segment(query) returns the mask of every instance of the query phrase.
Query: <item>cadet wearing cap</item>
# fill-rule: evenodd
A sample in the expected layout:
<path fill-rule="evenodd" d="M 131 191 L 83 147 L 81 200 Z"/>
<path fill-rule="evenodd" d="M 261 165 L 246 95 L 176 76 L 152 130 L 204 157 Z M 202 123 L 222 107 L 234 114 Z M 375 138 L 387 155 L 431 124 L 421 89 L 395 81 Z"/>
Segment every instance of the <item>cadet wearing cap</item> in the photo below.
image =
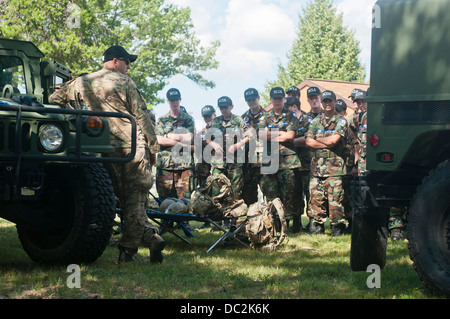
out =
<path fill-rule="evenodd" d="M 259 126 L 259 133 L 262 140 L 269 142 L 264 144 L 265 148 L 264 153 L 269 154 L 269 147 L 271 141 L 275 141 L 279 143 L 278 154 L 270 154 L 271 157 L 278 156 L 279 166 L 276 173 L 269 174 L 263 173 L 261 180 L 261 189 L 268 201 L 280 198 L 286 210 L 286 215 L 287 219 L 292 219 L 296 212 L 297 195 L 296 193 L 294 169 L 300 167 L 301 164 L 296 152 L 293 141 L 298 128 L 299 123 L 295 113 L 290 111 L 284 107 L 285 97 L 285 91 L 280 87 L 273 87 L 270 92 L 270 96 L 273 108 L 267 115 L 260 119 Z M 264 162 L 262 165 L 267 166 Z"/>
<path fill-rule="evenodd" d="M 294 140 L 294 144 L 301 162 L 301 168 L 299 169 L 301 177 L 302 187 L 306 205 L 306 211 L 309 211 L 310 194 L 309 193 L 310 171 L 310 164 L 312 157 L 312 153 L 306 145 L 306 139 L 305 135 L 308 130 L 310 124 L 314 119 L 314 118 L 323 113 L 320 97 L 321 97 L 321 90 L 317 87 L 310 87 L 307 91 L 307 100 L 310 107 L 310 111 L 305 114 L 300 124 L 300 129 L 302 129 L 302 134 L 298 135 Z M 308 228 L 309 224 L 305 227 Z"/>
<path fill-rule="evenodd" d="M 243 175 L 242 168 L 244 161 L 244 147 L 245 143 L 243 140 L 243 121 L 241 117 L 237 116 L 232 113 L 233 103 L 231 99 L 227 96 L 223 96 L 218 99 L 218 106 L 222 115 L 218 116 L 212 121 L 211 128 L 211 137 L 206 142 L 211 145 L 215 152 L 211 165 L 213 174 L 224 174 L 230 180 L 234 193 L 234 200 L 239 200 L 240 198 L 243 185 Z M 220 187 L 213 183 L 212 191 L 212 195 L 216 196 L 220 194 Z"/>
<path fill-rule="evenodd" d="M 336 95 L 331 91 L 324 91 L 321 97 L 324 113 L 313 120 L 306 135 L 306 145 L 315 151 L 311 163 L 310 200 L 309 214 L 313 219 L 309 229 L 311 234 L 324 233 L 324 224 L 326 220 L 328 211 L 334 237 L 342 235 L 345 229 L 345 223 L 343 207 L 342 203 L 344 195 L 342 185 L 342 177 L 346 172 L 345 161 L 344 157 L 345 149 L 344 141 L 347 121 L 335 111 L 336 99 Z"/>
<path fill-rule="evenodd" d="M 210 174 L 211 168 L 210 160 L 206 160 L 203 154 L 204 150 L 206 146 L 206 140 L 207 134 L 210 134 L 210 130 L 212 121 L 216 116 L 216 112 L 213 106 L 209 105 L 205 105 L 201 110 L 201 114 L 206 125 L 197 135 L 196 141 L 202 140 L 201 153 L 196 151 L 196 161 L 195 172 L 196 182 L 194 183 L 194 187 L 201 186 Z"/>
<path fill-rule="evenodd" d="M 193 166 L 191 146 L 195 132 L 195 127 L 194 120 L 189 114 L 181 111 L 181 92 L 176 88 L 171 88 L 166 92 L 167 102 L 169 105 L 169 112 L 159 118 L 156 127 L 156 133 L 161 150 L 158 154 L 156 165 L 157 169 L 156 185 L 158 194 L 161 200 L 165 200 L 169 197 L 174 197 L 180 199 L 184 198 L 189 199 L 193 188 L 193 179 L 192 172 Z"/>
<path fill-rule="evenodd" d="M 249 108 L 246 112 L 242 114 L 245 146 L 245 163 L 243 167 L 243 174 L 244 184 L 242 192 L 242 198 L 248 206 L 258 201 L 258 186 L 261 180 L 260 169 L 262 158 L 262 147 L 257 135 L 258 126 L 260 119 L 267 115 L 266 113 L 260 104 L 260 96 L 258 91 L 254 88 L 249 88 L 244 91 L 244 98 Z"/>
<path fill-rule="evenodd" d="M 301 220 L 301 216 L 304 214 L 305 208 L 305 204 L 309 199 L 309 191 L 303 188 L 309 186 L 309 164 L 307 169 L 303 167 L 303 163 L 300 159 L 302 166 L 293 170 L 294 172 L 296 180 L 296 191 L 298 202 L 296 206 L 297 209 L 293 218 L 293 226 L 288 230 L 294 234 L 304 229 Z M 304 136 L 309 125 L 307 114 L 301 110 L 301 105 L 300 101 L 297 97 L 291 96 L 286 99 L 285 106 L 286 108 L 295 113 L 299 121 L 299 125 L 294 140 L 294 144 L 299 160 L 304 154 L 302 153 L 309 153 L 308 149 L 304 147 Z M 301 148 L 300 143 L 301 138 L 303 141 L 302 147 Z"/>
<path fill-rule="evenodd" d="M 102 70 L 79 77 L 69 82 L 50 96 L 50 103 L 60 104 L 64 108 L 69 102 L 82 101 L 89 109 L 97 111 L 120 112 L 132 115 L 135 119 L 138 126 L 136 155 L 130 162 L 121 164 L 113 163 L 105 164 L 112 181 L 115 195 L 119 198 L 123 221 L 122 236 L 118 244 L 119 254 L 119 262 L 131 261 L 141 245 L 150 248 L 150 261 L 155 262 L 161 262 L 163 258 L 161 252 L 164 247 L 164 241 L 158 234 L 158 229 L 149 223 L 145 210 L 145 204 L 148 198 L 148 193 L 153 183 L 151 167 L 154 161 L 154 156 L 159 150 L 154 126 L 147 111 L 147 106 L 135 84 L 126 74 L 130 67 L 130 63 L 137 59 L 137 55 L 129 54 L 122 46 L 112 46 L 105 51 L 103 58 L 104 66 Z M 106 118 L 109 123 L 111 135 L 111 143 L 114 148 L 113 154 L 104 154 L 104 156 L 119 157 L 127 157 L 131 151 L 131 124 L 119 117 Z"/>

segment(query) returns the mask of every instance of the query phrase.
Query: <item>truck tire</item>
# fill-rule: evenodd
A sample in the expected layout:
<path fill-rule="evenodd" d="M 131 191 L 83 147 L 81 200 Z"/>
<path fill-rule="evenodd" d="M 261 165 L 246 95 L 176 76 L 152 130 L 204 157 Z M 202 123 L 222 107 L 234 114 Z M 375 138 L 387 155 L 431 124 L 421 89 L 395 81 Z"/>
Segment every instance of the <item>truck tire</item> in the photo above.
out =
<path fill-rule="evenodd" d="M 439 165 L 423 180 L 412 200 L 407 217 L 407 237 L 409 241 L 408 246 L 411 258 L 414 268 L 424 285 L 434 293 L 440 295 L 450 296 L 450 198 L 449 194 L 450 188 L 450 161 L 448 160 Z"/>
<path fill-rule="evenodd" d="M 76 264 L 91 263 L 98 259 L 108 245 L 112 233 L 115 214 L 115 198 L 111 181 L 105 169 L 99 164 L 91 163 L 81 167 L 53 166 L 46 170 L 44 193 L 41 197 L 38 204 L 21 203 L 23 208 L 36 213 L 45 221 L 46 229 L 17 224 L 18 235 L 24 249 L 31 259 L 36 262 L 46 264 Z"/>
<path fill-rule="evenodd" d="M 385 209 L 372 207 L 362 211 L 359 210 L 353 213 L 352 220 L 351 246 L 350 257 L 350 266 L 353 271 L 367 271 L 368 266 L 373 264 L 378 265 L 381 269 L 385 267 L 386 259 L 387 238 L 388 236 L 387 223 L 388 217 Z"/>

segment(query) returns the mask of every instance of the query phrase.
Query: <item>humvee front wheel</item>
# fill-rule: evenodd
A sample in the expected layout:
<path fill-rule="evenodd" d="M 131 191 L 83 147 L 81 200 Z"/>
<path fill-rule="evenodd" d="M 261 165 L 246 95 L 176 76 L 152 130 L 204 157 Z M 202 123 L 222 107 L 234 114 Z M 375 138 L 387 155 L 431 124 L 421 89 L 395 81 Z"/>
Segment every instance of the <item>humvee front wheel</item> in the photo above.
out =
<path fill-rule="evenodd" d="M 72 168 L 65 166 L 47 168 L 44 186 L 44 193 L 38 203 L 21 203 L 21 209 L 40 216 L 42 227 L 34 227 L 18 224 L 17 229 L 22 246 L 31 259 L 37 262 L 45 264 L 78 264 L 94 262 L 101 255 L 108 244 L 112 233 L 112 228 L 115 216 L 115 198 L 111 182 L 105 169 L 99 164 L 90 164 L 84 166 Z"/>
<path fill-rule="evenodd" d="M 442 295 L 450 296 L 450 198 L 449 194 L 450 188 L 450 162 L 448 160 L 442 163 L 425 178 L 419 187 L 412 201 L 407 217 L 407 235 L 409 242 L 408 246 L 410 253 L 410 257 L 413 262 L 414 268 L 425 286 L 435 293 Z"/>

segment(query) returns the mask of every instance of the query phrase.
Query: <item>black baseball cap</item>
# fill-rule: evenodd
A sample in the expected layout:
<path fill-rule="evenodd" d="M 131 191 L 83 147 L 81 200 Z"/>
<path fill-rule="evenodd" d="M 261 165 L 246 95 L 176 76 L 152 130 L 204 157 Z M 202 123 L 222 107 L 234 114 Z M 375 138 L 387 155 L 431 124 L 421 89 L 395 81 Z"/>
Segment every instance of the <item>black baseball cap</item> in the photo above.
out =
<path fill-rule="evenodd" d="M 167 91 L 166 96 L 169 101 L 181 100 L 181 94 L 179 90 L 175 88 L 172 88 Z"/>
<path fill-rule="evenodd" d="M 325 99 L 336 100 L 336 96 L 334 92 L 329 90 L 325 91 L 322 94 L 321 100 L 324 101 Z"/>
<path fill-rule="evenodd" d="M 354 98 L 357 92 L 363 91 L 362 90 L 358 88 L 354 88 L 356 89 L 353 89 L 350 95 L 351 96 L 347 96 L 350 98 Z"/>
<path fill-rule="evenodd" d="M 347 105 L 344 100 L 340 99 L 338 99 L 336 105 L 335 104 L 336 111 L 340 112 L 341 111 L 345 111 L 347 109 Z"/>
<path fill-rule="evenodd" d="M 201 111 L 202 117 L 208 117 L 215 113 L 216 112 L 213 106 L 209 105 L 207 105 L 203 107 Z"/>
<path fill-rule="evenodd" d="M 248 88 L 250 89 L 245 90 L 244 95 L 245 101 L 252 100 L 254 100 L 258 98 L 259 96 L 259 94 L 257 90 L 253 88 Z"/>
<path fill-rule="evenodd" d="M 229 97 L 225 96 L 222 96 L 222 97 L 218 99 L 218 106 L 219 108 L 228 107 L 232 105 L 233 105 L 232 101 Z"/>
<path fill-rule="evenodd" d="M 103 57 L 103 63 L 107 62 L 114 59 L 115 58 L 123 58 L 128 60 L 131 62 L 137 61 L 136 60 L 138 56 L 139 55 L 133 55 L 128 53 L 123 47 L 118 45 L 115 45 L 110 47 L 104 52 Z"/>
<path fill-rule="evenodd" d="M 283 98 L 285 97 L 285 93 L 283 88 L 279 87 L 275 87 L 271 89 L 270 94 L 270 98 Z"/>
<path fill-rule="evenodd" d="M 366 96 L 367 98 L 367 94 L 366 92 L 361 90 L 361 91 L 356 92 L 355 96 L 354 97 L 354 101 L 359 100 L 365 100 Z"/>
<path fill-rule="evenodd" d="M 321 92 L 319 88 L 317 87 L 310 87 L 307 91 L 307 95 L 308 97 L 313 96 L 317 96 L 321 94 Z"/>
<path fill-rule="evenodd" d="M 299 98 L 301 94 L 300 92 L 300 89 L 298 87 L 294 86 L 290 87 L 286 92 L 286 94 L 293 93 L 297 95 Z"/>

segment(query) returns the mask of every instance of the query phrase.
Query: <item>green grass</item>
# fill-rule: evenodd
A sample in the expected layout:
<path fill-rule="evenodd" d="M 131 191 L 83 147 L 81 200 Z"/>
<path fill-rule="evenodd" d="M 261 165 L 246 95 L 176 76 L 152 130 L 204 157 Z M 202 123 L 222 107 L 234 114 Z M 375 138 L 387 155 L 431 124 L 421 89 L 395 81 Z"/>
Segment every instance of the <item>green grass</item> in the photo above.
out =
<path fill-rule="evenodd" d="M 167 243 L 162 264 L 150 264 L 148 249 L 140 249 L 133 263 L 117 264 L 118 250 L 113 246 L 108 246 L 103 255 L 93 264 L 81 266 L 81 288 L 68 288 L 66 283 L 69 275 L 65 267 L 46 267 L 33 263 L 22 249 L 13 224 L 0 219 L 0 241 L 2 245 L 0 252 L 0 298 L 23 299 L 37 298 L 110 299 L 146 299 L 150 298 L 179 299 L 296 299 L 300 298 L 321 299 L 420 299 L 435 298 L 425 289 L 414 271 L 408 255 L 407 242 L 389 242 L 386 267 L 381 271 L 381 289 L 368 289 L 366 282 L 370 272 L 352 272 L 349 266 L 350 236 L 346 235 L 332 239 L 328 227 L 325 235 L 311 236 L 305 233 L 291 235 L 278 252 L 266 253 L 234 244 L 218 246 L 207 255 L 206 250 L 221 236 L 218 232 L 211 233 L 206 229 L 195 232 L 195 238 L 190 238 L 192 246 L 169 234 L 162 235 Z M 192 222 L 192 226 L 199 227 L 200 223 Z"/>

